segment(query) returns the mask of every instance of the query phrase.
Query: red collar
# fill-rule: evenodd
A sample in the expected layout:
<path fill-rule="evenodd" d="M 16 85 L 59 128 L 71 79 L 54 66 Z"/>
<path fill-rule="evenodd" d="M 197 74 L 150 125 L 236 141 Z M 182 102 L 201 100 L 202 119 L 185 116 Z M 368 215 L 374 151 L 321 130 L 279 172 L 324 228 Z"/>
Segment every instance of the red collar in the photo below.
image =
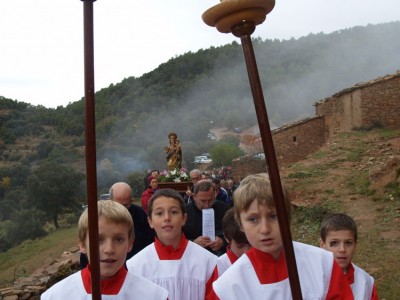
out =
<path fill-rule="evenodd" d="M 231 251 L 231 248 L 229 244 L 227 246 L 226 253 L 229 259 L 232 264 L 238 259 L 237 255 Z"/>
<path fill-rule="evenodd" d="M 164 245 L 160 242 L 158 238 L 155 238 L 155 240 L 154 245 L 160 260 L 177 260 L 181 259 L 189 241 L 185 238 L 184 234 L 182 234 L 181 237 L 180 241 L 177 248 L 175 249 L 170 245 Z"/>
<path fill-rule="evenodd" d="M 261 284 L 268 284 L 278 282 L 288 278 L 285 256 L 282 252 L 278 260 L 276 260 L 269 254 L 261 251 L 255 248 L 251 248 L 250 250 L 245 253 L 249 258 L 254 268 L 258 278 Z"/>
<path fill-rule="evenodd" d="M 101 280 L 101 294 L 106 295 L 117 295 L 119 292 L 125 280 L 128 270 L 123 265 L 120 269 L 114 276 L 108 279 Z M 90 268 L 88 264 L 82 271 L 81 269 L 81 275 L 85 290 L 89 295 L 92 292 Z"/>
<path fill-rule="evenodd" d="M 345 275 L 345 276 L 348 281 L 348 282 L 350 285 L 354 283 L 354 273 L 355 271 L 353 266 L 352 263 L 350 263 L 346 274 Z"/>

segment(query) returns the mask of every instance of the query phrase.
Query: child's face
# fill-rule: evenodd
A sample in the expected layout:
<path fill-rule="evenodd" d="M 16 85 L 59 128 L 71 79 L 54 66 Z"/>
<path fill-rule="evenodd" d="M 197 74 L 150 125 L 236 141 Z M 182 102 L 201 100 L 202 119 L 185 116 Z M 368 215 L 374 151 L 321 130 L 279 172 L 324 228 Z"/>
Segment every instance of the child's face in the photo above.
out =
<path fill-rule="evenodd" d="M 257 200 L 254 200 L 247 211 L 242 211 L 240 214 L 240 218 L 243 230 L 251 246 L 263 252 L 268 253 L 276 259 L 278 259 L 282 250 L 282 243 L 277 216 L 275 209 L 272 209 L 265 205 L 259 205 Z"/>
<path fill-rule="evenodd" d="M 242 256 L 245 252 L 251 248 L 251 246 L 250 244 L 240 243 L 232 239 L 230 242 L 230 247 L 232 252 L 238 257 Z"/>
<path fill-rule="evenodd" d="M 180 205 L 178 200 L 168 197 L 162 196 L 153 201 L 153 209 L 151 215 L 148 219 L 150 227 L 155 230 L 158 238 L 163 245 L 170 245 L 175 248 L 177 247 L 179 243 L 181 238 L 182 228 L 186 222 L 187 216 L 186 214 L 183 215 Z"/>
<path fill-rule="evenodd" d="M 158 186 L 158 180 L 155 178 L 151 180 L 150 184 L 151 188 L 156 189 Z"/>
<path fill-rule="evenodd" d="M 98 221 L 99 233 L 99 247 L 100 269 L 100 276 L 102 280 L 114 276 L 125 263 L 127 253 L 132 249 L 133 241 L 128 238 L 128 230 L 126 225 L 113 223 L 101 216 Z M 84 244 L 81 242 L 79 243 L 81 252 L 86 253 L 90 262 L 89 239 L 88 235 Z"/>
<path fill-rule="evenodd" d="M 335 259 L 344 272 L 347 272 L 348 267 L 351 262 L 356 249 L 356 244 L 353 233 L 349 230 L 341 230 L 337 231 L 329 231 L 324 242 L 321 239 L 320 246 L 325 249 L 333 253 Z"/>

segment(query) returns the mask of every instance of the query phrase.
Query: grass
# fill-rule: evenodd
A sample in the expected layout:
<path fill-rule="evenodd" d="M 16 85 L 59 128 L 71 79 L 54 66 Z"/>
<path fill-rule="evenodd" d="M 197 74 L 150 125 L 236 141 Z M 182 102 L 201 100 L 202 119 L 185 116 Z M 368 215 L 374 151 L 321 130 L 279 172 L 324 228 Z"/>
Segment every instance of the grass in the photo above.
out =
<path fill-rule="evenodd" d="M 298 207 L 293 210 L 292 223 L 291 229 L 292 231 L 293 239 L 304 243 L 311 244 L 317 246 L 319 239 L 319 227 L 322 220 L 325 215 L 329 213 L 340 211 L 340 209 L 337 203 L 330 200 L 326 200 L 321 205 L 307 206 L 302 206 Z"/>
<path fill-rule="evenodd" d="M 398 285 L 400 278 L 400 241 L 399 236 L 400 204 L 400 168 L 395 169 L 397 178 L 383 187 L 371 186 L 369 171 L 373 164 L 363 164 L 371 157 L 381 158 L 380 150 L 386 147 L 385 140 L 400 137 L 400 131 L 378 129 L 371 131 L 364 131 L 339 134 L 329 147 L 312 155 L 311 160 L 306 162 L 306 166 L 299 162 L 290 166 L 286 178 L 297 179 L 288 181 L 299 199 L 307 199 L 316 200 L 316 204 L 296 207 L 293 212 L 292 229 L 293 239 L 310 244 L 318 245 L 319 233 L 319 226 L 322 216 L 326 213 L 340 211 L 346 212 L 350 211 L 360 221 L 359 232 L 359 238 L 354 262 L 374 277 L 380 299 L 400 299 Z M 363 210 L 364 215 L 358 215 L 354 208 L 356 204 L 371 199 L 374 204 Z M 364 218 L 371 221 L 370 215 L 376 215 L 371 224 L 364 224 Z M 393 152 L 396 156 L 396 146 L 392 146 Z M 335 169 L 339 171 L 331 173 Z"/>
<path fill-rule="evenodd" d="M 302 179 L 310 177 L 312 177 L 312 175 L 313 174 L 304 172 L 298 171 L 300 172 L 290 173 L 288 176 L 288 178 L 293 178 Z"/>
<path fill-rule="evenodd" d="M 325 151 L 318 151 L 314 153 L 313 152 L 312 157 L 317 158 L 323 158 L 327 156 L 329 154 Z"/>
<path fill-rule="evenodd" d="M 34 240 L 28 240 L 17 246 L 8 250 L 7 252 L 0 252 L 0 287 L 12 284 L 16 278 L 30 275 L 37 269 L 42 266 L 51 263 L 54 259 L 58 259 L 63 252 L 78 244 L 78 239 L 77 226 L 65 225 L 63 221 L 60 221 L 60 225 L 65 226 L 57 230 L 56 231 L 52 224 L 46 224 L 46 231 L 50 233 L 45 237 Z M 140 198 L 133 199 L 133 203 L 140 205 Z"/>
<path fill-rule="evenodd" d="M 359 173 L 354 175 L 349 178 L 348 185 L 351 190 L 352 194 L 367 195 L 372 195 L 376 192 L 372 189 L 369 189 L 370 181 L 367 172 L 361 172 Z"/>
<path fill-rule="evenodd" d="M 71 227 L 51 232 L 48 236 L 33 241 L 29 240 L 5 252 L 0 253 L 0 286 L 11 284 L 15 279 L 15 278 L 28 275 L 41 266 L 52 261 L 52 260 L 60 257 L 63 252 L 78 244 L 77 243 L 77 227 Z"/>
<path fill-rule="evenodd" d="M 398 283 L 400 279 L 400 262 L 398 258 L 400 257 L 400 244 L 398 238 L 389 239 L 381 237 L 381 234 L 391 230 L 393 222 L 389 223 L 385 220 L 386 211 L 382 211 L 378 218 L 379 220 L 378 224 L 370 231 L 360 236 L 357 245 L 357 250 L 354 262 L 374 277 L 380 299 L 399 299 Z"/>
<path fill-rule="evenodd" d="M 288 178 L 302 179 L 309 178 L 320 178 L 321 176 L 326 174 L 326 169 L 328 169 L 328 167 L 322 164 L 321 165 L 306 169 L 305 167 L 301 172 L 300 170 L 292 173 L 288 174 Z M 308 180 L 312 182 L 314 181 L 312 180 Z"/>
<path fill-rule="evenodd" d="M 390 139 L 398 136 L 398 131 L 394 130 L 387 129 L 383 129 L 381 130 L 380 131 L 380 136 L 387 139 Z"/>

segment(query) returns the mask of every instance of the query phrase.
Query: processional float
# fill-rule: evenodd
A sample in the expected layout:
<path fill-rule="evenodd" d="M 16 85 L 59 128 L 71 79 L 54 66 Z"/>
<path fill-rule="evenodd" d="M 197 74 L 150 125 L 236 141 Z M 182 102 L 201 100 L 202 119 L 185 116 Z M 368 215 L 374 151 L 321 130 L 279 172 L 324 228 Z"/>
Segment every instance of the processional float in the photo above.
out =
<path fill-rule="evenodd" d="M 271 12 L 275 4 L 275 0 L 221 0 L 221 3 L 207 10 L 202 16 L 203 20 L 207 25 L 215 27 L 222 33 L 231 33 L 241 39 L 246 65 L 262 141 L 264 151 L 266 155 L 267 169 L 270 179 L 273 196 L 283 243 L 291 290 L 293 299 L 298 300 L 302 299 L 301 291 L 287 213 L 284 202 L 284 198 L 274 146 L 261 84 L 251 39 L 251 35 L 259 24 L 263 23 L 267 14 Z M 93 32 L 93 3 L 97 0 L 82 0 L 84 4 L 84 42 L 85 86 L 86 150 L 87 189 L 88 203 L 89 227 L 89 238 L 92 284 L 92 299 L 101 300 L 99 256 L 98 235 L 97 188 L 95 125 L 94 67 Z"/>

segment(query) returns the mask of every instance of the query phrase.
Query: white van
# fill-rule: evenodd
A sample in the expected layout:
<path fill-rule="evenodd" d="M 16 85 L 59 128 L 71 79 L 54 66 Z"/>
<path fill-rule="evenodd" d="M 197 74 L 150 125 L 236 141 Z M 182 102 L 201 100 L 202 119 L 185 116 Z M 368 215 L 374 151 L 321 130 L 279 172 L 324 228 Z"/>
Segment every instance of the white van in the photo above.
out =
<path fill-rule="evenodd" d="M 199 156 L 195 156 L 194 159 L 193 163 L 194 162 L 195 163 L 199 163 L 204 159 L 208 159 L 208 157 L 203 155 Z"/>

